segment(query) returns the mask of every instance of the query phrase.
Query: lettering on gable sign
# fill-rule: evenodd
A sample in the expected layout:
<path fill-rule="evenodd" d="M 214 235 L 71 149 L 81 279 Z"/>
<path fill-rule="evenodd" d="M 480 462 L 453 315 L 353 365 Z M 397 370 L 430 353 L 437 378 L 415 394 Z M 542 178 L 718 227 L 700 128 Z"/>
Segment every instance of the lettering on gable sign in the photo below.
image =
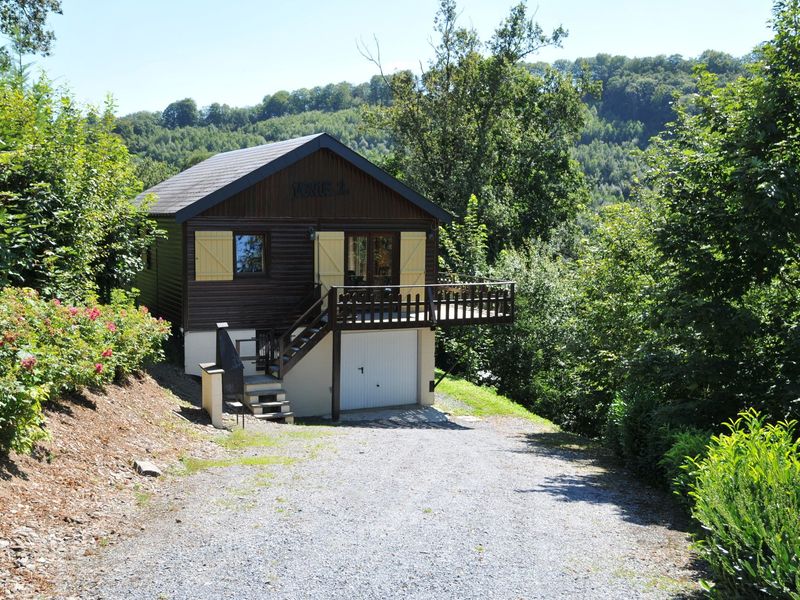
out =
<path fill-rule="evenodd" d="M 331 181 L 301 181 L 292 183 L 292 199 L 303 198 L 328 197 L 347 195 L 350 193 L 344 179 L 337 182 Z"/>

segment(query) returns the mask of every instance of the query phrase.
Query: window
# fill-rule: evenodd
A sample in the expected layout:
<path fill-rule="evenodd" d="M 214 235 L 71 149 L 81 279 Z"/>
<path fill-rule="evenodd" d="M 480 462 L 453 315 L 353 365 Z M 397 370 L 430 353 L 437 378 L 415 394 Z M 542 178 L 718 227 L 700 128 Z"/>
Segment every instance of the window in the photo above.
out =
<path fill-rule="evenodd" d="M 362 286 L 383 286 L 396 285 L 398 281 L 399 246 L 397 233 L 386 233 L 370 232 L 368 233 L 347 233 L 345 247 L 345 285 Z"/>
<path fill-rule="evenodd" d="M 346 241 L 346 258 L 345 285 L 366 285 L 368 278 L 368 235 L 348 235 Z"/>
<path fill-rule="evenodd" d="M 256 274 L 262 274 L 266 272 L 265 247 L 266 249 L 265 236 L 261 234 L 235 234 L 235 272 L 237 275 Z"/>

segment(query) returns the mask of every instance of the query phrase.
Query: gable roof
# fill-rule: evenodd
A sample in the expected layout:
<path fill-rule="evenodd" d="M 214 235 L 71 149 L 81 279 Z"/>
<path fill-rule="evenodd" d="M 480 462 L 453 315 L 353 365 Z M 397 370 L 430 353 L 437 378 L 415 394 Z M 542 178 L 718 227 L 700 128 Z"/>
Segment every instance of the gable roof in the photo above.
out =
<path fill-rule="evenodd" d="M 319 133 L 303 137 L 217 154 L 154 186 L 137 196 L 137 201 L 141 201 L 147 194 L 155 194 L 158 198 L 149 208 L 150 215 L 174 215 L 177 222 L 182 223 L 320 149 L 328 149 L 357 167 L 426 212 L 447 224 L 451 221 L 452 215 L 384 171 L 328 134 Z"/>

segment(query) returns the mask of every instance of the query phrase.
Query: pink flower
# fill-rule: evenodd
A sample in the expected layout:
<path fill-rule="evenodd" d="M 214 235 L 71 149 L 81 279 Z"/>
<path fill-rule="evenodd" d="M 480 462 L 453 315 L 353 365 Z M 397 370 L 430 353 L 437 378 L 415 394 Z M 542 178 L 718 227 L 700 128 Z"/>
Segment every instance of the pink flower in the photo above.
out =
<path fill-rule="evenodd" d="M 117 329 L 117 327 L 115 323 L 111 322 L 107 322 L 106 326 L 109 331 L 111 332 L 115 332 Z"/>
<path fill-rule="evenodd" d="M 145 306 L 140 306 L 139 310 L 144 314 L 145 314 L 149 313 L 149 309 Z"/>
<path fill-rule="evenodd" d="M 79 311 L 80 310 L 76 307 L 73 306 L 68 308 L 70 315 L 74 317 Z"/>
<path fill-rule="evenodd" d="M 101 355 L 103 358 L 107 358 L 112 356 L 113 352 L 111 348 L 108 348 L 104 350 Z"/>
<path fill-rule="evenodd" d="M 91 308 L 92 309 L 87 308 L 86 311 L 87 317 L 92 321 L 96 320 L 100 315 L 101 313 L 99 309 L 95 307 Z"/>
<path fill-rule="evenodd" d="M 61 302 L 59 299 L 56 298 L 52 300 L 53 305 L 57 306 L 61 306 L 62 303 Z"/>
<path fill-rule="evenodd" d="M 37 363 L 37 359 L 33 356 L 28 357 L 24 358 L 20 361 L 21 367 L 27 370 L 31 371 Z"/>
<path fill-rule="evenodd" d="M 99 363 L 95 363 L 94 367 L 95 373 L 99 374 L 100 373 L 103 371 L 103 364 Z"/>

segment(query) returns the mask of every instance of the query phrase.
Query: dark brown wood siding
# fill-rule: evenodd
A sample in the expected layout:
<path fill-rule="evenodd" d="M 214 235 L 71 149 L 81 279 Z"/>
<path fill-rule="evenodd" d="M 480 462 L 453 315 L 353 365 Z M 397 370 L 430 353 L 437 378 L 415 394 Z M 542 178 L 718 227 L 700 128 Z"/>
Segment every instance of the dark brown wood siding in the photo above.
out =
<path fill-rule="evenodd" d="M 172 218 L 161 217 L 156 219 L 159 228 L 166 232 L 167 238 L 157 240 L 151 251 L 151 267 L 139 273 L 134 284 L 140 290 L 139 303 L 149 308 L 154 315 L 160 316 L 179 326 L 183 325 L 182 314 L 184 287 L 183 242 L 183 227 Z"/>
<path fill-rule="evenodd" d="M 248 219 L 226 219 L 198 218 L 187 222 L 187 274 L 188 330 L 214 329 L 216 322 L 227 322 L 231 328 L 282 328 L 288 326 L 298 315 L 298 304 L 308 295 L 313 283 L 313 243 L 309 235 L 310 222 L 258 222 Z M 267 237 L 267 254 L 268 272 L 263 276 L 234 277 L 233 281 L 195 281 L 195 256 L 194 233 L 198 230 L 226 230 L 252 233 L 263 232 Z"/>
<path fill-rule="evenodd" d="M 322 220 L 327 219 L 355 219 L 370 221 L 378 220 L 413 219 L 433 220 L 432 216 L 329 150 L 322 149 L 236 195 L 205 211 L 201 216 L 216 217 L 242 217 L 268 219 L 282 218 Z M 331 184 L 332 188 L 327 195 L 318 196 L 307 188 L 321 183 Z M 296 189 L 307 191 L 295 194 Z M 341 184 L 347 191 L 342 193 Z"/>
<path fill-rule="evenodd" d="M 311 239 L 309 228 L 321 230 L 343 231 L 364 228 L 364 223 L 337 222 L 285 221 L 199 217 L 188 221 L 186 230 L 187 276 L 187 330 L 212 330 L 217 322 L 227 322 L 231 328 L 285 329 L 307 308 L 303 303 L 313 286 L 314 270 L 314 243 Z M 235 232 L 264 232 L 268 241 L 268 273 L 264 276 L 234 277 L 233 281 L 195 281 L 195 261 L 194 232 L 199 230 L 227 230 Z M 403 221 L 399 222 L 385 222 L 375 230 L 394 230 L 398 231 L 429 230 L 429 221 Z M 428 239 L 426 249 L 427 281 L 433 283 L 436 279 L 436 240 Z"/>
<path fill-rule="evenodd" d="M 383 231 L 427 231 L 435 234 L 427 240 L 426 262 L 428 283 L 436 282 L 437 260 L 437 219 L 329 150 L 322 149 L 186 222 L 186 313 L 183 325 L 189 330 L 214 329 L 216 322 L 227 322 L 231 328 L 282 329 L 290 325 L 305 308 L 304 302 L 313 286 L 314 270 L 314 243 L 311 238 L 311 230 L 348 231 L 360 230 Z M 199 230 L 228 230 L 236 232 L 263 232 L 267 235 L 269 272 L 263 277 L 236 277 L 231 281 L 195 281 L 195 261 L 194 232 Z M 329 186 L 319 193 L 319 186 L 323 184 Z"/>

